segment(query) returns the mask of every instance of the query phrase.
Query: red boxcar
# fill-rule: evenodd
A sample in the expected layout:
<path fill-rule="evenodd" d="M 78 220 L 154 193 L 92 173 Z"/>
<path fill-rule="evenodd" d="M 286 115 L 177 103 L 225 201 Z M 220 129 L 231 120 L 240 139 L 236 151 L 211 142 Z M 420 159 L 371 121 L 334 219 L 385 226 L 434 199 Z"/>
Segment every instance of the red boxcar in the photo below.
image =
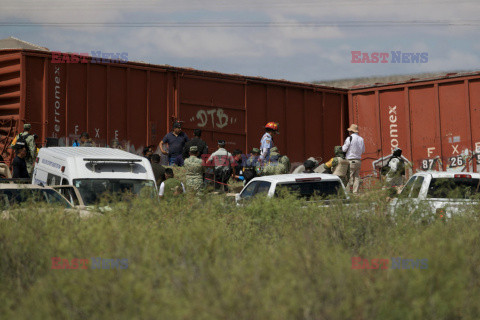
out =
<path fill-rule="evenodd" d="M 138 153 L 146 145 L 156 145 L 171 128 L 174 120 L 182 121 L 186 132 L 190 137 L 196 127 L 204 130 L 203 136 L 212 151 L 216 148 L 216 139 L 226 139 L 229 151 L 239 147 L 244 153 L 254 147 L 258 148 L 264 125 L 270 121 L 279 122 L 281 134 L 273 138 L 282 153 L 288 155 L 292 161 L 301 161 L 310 156 L 328 158 L 333 155 L 333 146 L 342 142 L 347 119 L 347 91 L 318 85 L 225 74 L 131 62 L 123 63 L 93 63 L 89 57 L 85 64 L 81 58 L 77 63 L 52 63 L 52 56 L 50 52 L 28 50 L 0 50 L 0 146 L 4 151 L 24 123 L 32 123 L 32 133 L 38 133 L 40 143 L 48 137 L 58 137 L 61 145 L 70 145 L 85 130 L 101 146 L 108 145 L 113 138 L 117 138 L 127 149 Z"/>
<path fill-rule="evenodd" d="M 350 121 L 359 125 L 360 134 L 365 138 L 366 152 L 362 169 L 364 175 L 372 172 L 374 162 L 390 154 L 394 147 L 400 147 L 405 157 L 413 162 L 414 170 L 436 169 L 452 171 L 479 171 L 480 142 L 480 72 L 465 74 L 448 74 L 441 78 L 426 80 L 413 79 L 407 83 L 378 85 L 370 87 L 356 88 L 349 91 L 349 109 Z"/>

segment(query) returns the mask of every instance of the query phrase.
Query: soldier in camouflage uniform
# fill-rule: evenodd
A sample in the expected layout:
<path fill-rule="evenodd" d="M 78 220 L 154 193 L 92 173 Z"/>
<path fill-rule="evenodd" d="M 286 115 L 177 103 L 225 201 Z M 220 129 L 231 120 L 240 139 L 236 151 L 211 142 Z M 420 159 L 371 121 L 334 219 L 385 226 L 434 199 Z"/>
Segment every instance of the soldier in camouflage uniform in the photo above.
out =
<path fill-rule="evenodd" d="M 278 174 L 278 168 L 279 164 L 278 160 L 279 156 L 278 149 L 274 148 L 276 149 L 275 152 L 273 147 L 271 150 L 270 148 L 270 155 L 262 170 L 262 176 L 274 175 Z"/>
<path fill-rule="evenodd" d="M 203 177 L 205 170 L 204 166 L 202 164 L 202 160 L 197 157 L 198 153 L 198 146 L 191 146 L 189 151 L 190 156 L 184 162 L 184 167 L 186 170 L 186 183 L 187 191 L 193 191 L 197 193 L 201 191 L 204 185 L 203 182 Z"/>
<path fill-rule="evenodd" d="M 278 148 L 277 147 L 273 147 L 270 151 L 270 158 L 269 160 L 263 169 L 263 175 L 274 175 L 285 174 L 289 173 L 290 169 L 290 162 L 288 158 L 288 157 L 282 155 L 278 152 Z"/>
<path fill-rule="evenodd" d="M 345 159 L 345 154 L 342 149 L 342 146 L 335 146 L 334 149 L 335 157 L 323 165 L 327 168 L 331 170 L 332 174 L 339 176 L 345 186 L 347 185 L 350 171 L 349 168 L 349 161 Z"/>
<path fill-rule="evenodd" d="M 291 167 L 291 163 L 289 159 L 286 155 L 281 155 L 279 159 L 279 163 L 283 164 L 284 170 L 282 173 L 282 174 L 286 174 L 290 173 Z"/>

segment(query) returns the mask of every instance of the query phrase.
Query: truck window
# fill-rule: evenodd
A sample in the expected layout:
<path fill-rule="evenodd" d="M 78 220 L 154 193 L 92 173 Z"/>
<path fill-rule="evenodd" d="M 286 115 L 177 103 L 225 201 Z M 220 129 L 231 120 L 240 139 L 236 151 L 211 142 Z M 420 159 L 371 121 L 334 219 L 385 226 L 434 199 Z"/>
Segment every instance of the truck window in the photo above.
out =
<path fill-rule="evenodd" d="M 330 197 L 336 197 L 340 198 L 345 199 L 346 197 L 344 190 L 341 185 L 341 181 L 318 181 L 316 182 L 293 182 L 278 184 L 276 190 L 276 196 L 282 195 L 282 190 L 286 190 L 289 194 L 290 193 L 296 194 L 298 198 L 306 198 L 307 200 L 313 197 L 320 198 L 324 199 Z"/>
<path fill-rule="evenodd" d="M 243 198 L 249 198 L 253 196 L 256 188 L 260 181 L 254 181 L 250 183 L 241 194 L 240 197 Z"/>
<path fill-rule="evenodd" d="M 256 190 L 254 194 L 256 194 L 255 195 L 264 193 L 267 194 L 270 188 L 271 184 L 270 182 L 264 181 L 260 181 Z"/>
<path fill-rule="evenodd" d="M 459 179 L 445 178 L 434 178 L 431 182 L 427 194 L 427 198 L 458 199 L 463 199 L 478 198 L 480 195 L 479 187 L 480 181 L 479 179 L 463 178 Z"/>
<path fill-rule="evenodd" d="M 412 191 L 411 197 L 413 198 L 417 198 L 421 189 L 424 179 L 424 177 L 422 176 L 418 176 L 413 186 Z"/>
<path fill-rule="evenodd" d="M 404 198 L 408 197 L 412 188 L 413 185 L 417 177 L 418 176 L 414 176 L 410 178 L 405 186 L 402 190 L 400 194 L 401 197 Z"/>

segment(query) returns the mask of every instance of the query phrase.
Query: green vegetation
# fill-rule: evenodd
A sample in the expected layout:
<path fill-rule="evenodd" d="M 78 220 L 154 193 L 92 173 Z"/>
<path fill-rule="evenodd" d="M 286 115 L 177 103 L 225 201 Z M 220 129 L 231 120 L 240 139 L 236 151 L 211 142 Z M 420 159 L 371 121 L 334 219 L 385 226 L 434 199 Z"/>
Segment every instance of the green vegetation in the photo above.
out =
<path fill-rule="evenodd" d="M 394 220 L 385 216 L 386 204 L 382 192 L 373 192 L 348 207 L 334 202 L 327 208 L 307 205 L 290 197 L 275 200 L 257 199 L 245 207 L 237 207 L 223 196 L 211 195 L 201 201 L 188 195 L 177 200 L 160 204 L 148 199 L 139 199 L 119 204 L 111 211 L 89 219 L 81 219 L 58 208 L 36 208 L 11 212 L 11 219 L 0 221 L 0 317 L 6 319 L 317 319 L 475 319 L 480 313 L 480 233 L 480 223 L 473 212 L 446 222 L 440 220 L 427 224 L 420 222 L 406 212 Z M 352 270 L 351 257 L 360 257 L 368 259 L 390 259 L 396 257 L 411 259 L 428 259 L 428 269 L 390 269 L 358 270 Z M 91 262 L 86 269 L 52 270 L 52 256 L 71 260 L 98 257 L 110 259 L 128 259 L 128 269 L 91 269 Z"/>

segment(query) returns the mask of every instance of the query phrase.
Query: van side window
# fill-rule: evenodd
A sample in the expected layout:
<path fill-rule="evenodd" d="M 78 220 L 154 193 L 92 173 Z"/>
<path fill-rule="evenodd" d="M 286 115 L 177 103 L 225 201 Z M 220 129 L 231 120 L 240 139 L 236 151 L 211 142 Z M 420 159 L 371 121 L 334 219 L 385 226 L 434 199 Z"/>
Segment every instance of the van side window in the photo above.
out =
<path fill-rule="evenodd" d="M 48 173 L 47 178 L 47 185 L 58 185 L 60 182 L 61 181 L 61 177 L 50 173 Z"/>
<path fill-rule="evenodd" d="M 63 177 L 61 185 L 69 185 L 68 180 L 64 178 Z"/>

